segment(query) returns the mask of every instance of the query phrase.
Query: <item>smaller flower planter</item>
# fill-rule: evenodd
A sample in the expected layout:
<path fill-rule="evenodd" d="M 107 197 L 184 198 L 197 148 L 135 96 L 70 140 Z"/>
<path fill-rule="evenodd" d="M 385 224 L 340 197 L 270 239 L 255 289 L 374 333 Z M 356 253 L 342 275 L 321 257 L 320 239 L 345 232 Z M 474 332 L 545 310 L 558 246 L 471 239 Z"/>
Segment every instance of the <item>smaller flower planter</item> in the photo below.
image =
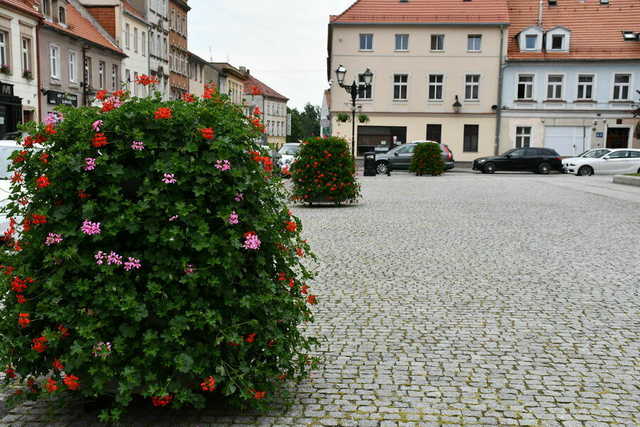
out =
<path fill-rule="evenodd" d="M 9 66 L 5 64 L 0 66 L 0 73 L 5 74 L 11 74 L 11 71 Z"/>
<path fill-rule="evenodd" d="M 33 80 L 33 73 L 29 70 L 25 70 L 22 75 L 22 77 L 28 80 Z"/>

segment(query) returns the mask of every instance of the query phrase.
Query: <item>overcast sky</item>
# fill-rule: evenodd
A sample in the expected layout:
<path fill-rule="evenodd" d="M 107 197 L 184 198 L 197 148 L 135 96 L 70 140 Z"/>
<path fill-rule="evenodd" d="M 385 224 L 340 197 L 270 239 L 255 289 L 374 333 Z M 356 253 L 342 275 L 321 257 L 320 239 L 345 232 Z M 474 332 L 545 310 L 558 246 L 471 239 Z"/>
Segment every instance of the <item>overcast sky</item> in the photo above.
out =
<path fill-rule="evenodd" d="M 289 106 L 300 108 L 308 102 L 321 106 L 323 90 L 328 87 L 326 76 L 327 38 L 327 27 L 329 14 L 339 14 L 352 4 L 353 0 L 190 0 L 189 25 L 189 49 L 204 59 L 223 62 L 228 61 L 235 66 L 246 66 L 254 76 L 290 99 Z"/>

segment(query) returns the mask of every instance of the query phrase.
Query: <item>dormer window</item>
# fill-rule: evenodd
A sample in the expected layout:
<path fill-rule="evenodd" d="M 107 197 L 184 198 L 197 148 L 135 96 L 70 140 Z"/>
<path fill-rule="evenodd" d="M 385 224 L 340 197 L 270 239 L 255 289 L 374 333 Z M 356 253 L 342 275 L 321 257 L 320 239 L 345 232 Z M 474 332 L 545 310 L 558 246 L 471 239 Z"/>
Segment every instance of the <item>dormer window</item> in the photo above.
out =
<path fill-rule="evenodd" d="M 547 32 L 546 41 L 546 51 L 557 51 L 568 52 L 570 44 L 570 32 L 567 28 L 563 27 L 557 27 L 552 29 Z"/>
<path fill-rule="evenodd" d="M 522 51 L 542 51 L 542 46 L 543 32 L 542 28 L 535 26 L 524 29 L 517 37 L 521 52 Z"/>
<path fill-rule="evenodd" d="M 535 50 L 537 46 L 538 35 L 534 34 L 530 34 L 525 36 L 525 49 L 530 50 Z"/>
<path fill-rule="evenodd" d="M 62 6 L 60 7 L 59 8 L 58 16 L 59 18 L 59 23 L 64 24 L 66 24 L 66 11 L 64 7 Z"/>

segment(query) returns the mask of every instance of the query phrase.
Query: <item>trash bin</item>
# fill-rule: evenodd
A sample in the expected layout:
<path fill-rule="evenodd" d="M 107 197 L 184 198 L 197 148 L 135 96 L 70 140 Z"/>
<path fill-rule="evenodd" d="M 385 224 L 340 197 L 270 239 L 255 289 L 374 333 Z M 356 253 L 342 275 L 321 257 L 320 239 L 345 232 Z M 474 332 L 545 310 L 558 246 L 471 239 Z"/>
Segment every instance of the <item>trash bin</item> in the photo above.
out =
<path fill-rule="evenodd" d="M 368 152 L 364 154 L 364 176 L 376 176 L 377 172 L 376 167 L 376 159 L 375 152 Z"/>

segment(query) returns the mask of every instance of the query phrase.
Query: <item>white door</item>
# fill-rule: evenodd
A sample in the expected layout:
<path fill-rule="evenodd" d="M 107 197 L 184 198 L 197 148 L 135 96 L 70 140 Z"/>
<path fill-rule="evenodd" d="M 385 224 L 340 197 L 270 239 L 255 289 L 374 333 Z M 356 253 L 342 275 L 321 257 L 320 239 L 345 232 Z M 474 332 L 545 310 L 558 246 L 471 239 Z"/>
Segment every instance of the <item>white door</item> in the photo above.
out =
<path fill-rule="evenodd" d="M 590 129 L 579 126 L 546 126 L 545 130 L 544 147 L 553 149 L 557 151 L 560 156 L 574 156 L 585 151 L 590 148 Z"/>

